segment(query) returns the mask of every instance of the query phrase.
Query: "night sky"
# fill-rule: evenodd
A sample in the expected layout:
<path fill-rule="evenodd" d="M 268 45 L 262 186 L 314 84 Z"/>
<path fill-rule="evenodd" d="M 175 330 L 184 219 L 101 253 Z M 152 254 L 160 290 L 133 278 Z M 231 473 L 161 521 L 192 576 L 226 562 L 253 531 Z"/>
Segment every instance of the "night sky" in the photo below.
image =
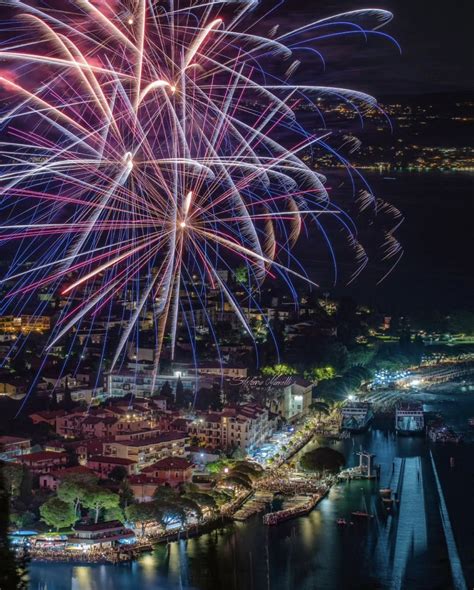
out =
<path fill-rule="evenodd" d="M 396 48 L 383 41 L 371 39 L 366 48 L 360 42 L 358 53 L 352 56 L 351 63 L 345 60 L 343 77 L 345 81 L 356 83 L 358 89 L 368 90 L 379 96 L 386 94 L 414 94 L 467 91 L 474 89 L 472 35 L 473 3 L 468 0 L 454 0 L 448 3 L 437 0 L 379 0 L 375 2 L 355 1 L 340 1 L 288 0 L 275 14 L 275 22 L 282 22 L 281 16 L 290 17 L 292 27 L 299 21 L 304 23 L 348 10 L 371 7 L 383 8 L 394 13 L 394 20 L 381 30 L 392 34 L 400 44 L 403 52 L 401 57 Z M 331 73 L 336 81 L 341 78 L 342 71 Z M 331 42 L 332 48 L 339 43 Z M 263 2 L 267 6 L 273 3 Z"/>
<path fill-rule="evenodd" d="M 315 71 L 314 82 L 348 87 L 369 92 L 382 101 L 397 97 L 414 102 L 429 103 L 433 94 L 449 113 L 453 102 L 460 96 L 474 96 L 472 32 L 473 3 L 466 0 L 458 0 L 448 3 L 437 0 L 382 0 L 371 2 L 288 0 L 271 19 L 282 24 L 282 14 L 291 19 L 290 28 L 321 18 L 342 12 L 372 6 L 389 10 L 394 14 L 394 20 L 380 30 L 394 36 L 403 48 L 401 56 L 395 46 L 382 39 L 372 38 L 366 43 L 360 39 L 345 44 L 344 40 L 328 43 L 325 53 L 327 60 L 327 72 Z M 376 286 L 374 265 L 348 290 L 341 282 L 336 289 L 337 294 L 352 293 L 359 301 L 368 301 L 390 312 L 406 313 L 427 306 L 447 312 L 454 308 L 473 308 L 474 279 L 472 269 L 472 219 L 474 214 L 473 189 L 473 174 L 428 173 L 424 176 L 420 174 L 406 174 L 395 182 L 375 181 L 378 195 L 399 207 L 405 215 L 405 221 L 399 233 L 405 252 L 402 262 L 381 286 Z M 466 141 L 444 127 L 437 136 L 431 135 L 427 141 L 439 146 L 459 145 Z M 399 133 L 395 125 L 392 141 L 396 141 Z"/>
<path fill-rule="evenodd" d="M 294 54 L 304 62 L 295 75 L 315 84 L 340 86 L 368 92 L 383 102 L 399 96 L 423 102 L 429 94 L 445 95 L 444 101 L 448 110 L 456 95 L 474 93 L 472 37 L 473 0 L 454 0 L 450 2 L 434 0 L 287 0 L 258 24 L 264 36 L 277 23 L 283 33 L 315 20 L 350 10 L 372 7 L 387 9 L 394 14 L 394 20 L 380 30 L 395 37 L 402 48 L 401 56 L 396 46 L 385 39 L 370 36 L 368 42 L 360 37 L 332 39 L 321 47 L 327 62 L 326 72 L 313 58 Z M 376 186 L 378 195 L 399 207 L 407 218 L 399 235 L 405 251 L 403 261 L 382 287 L 375 287 L 373 266 L 358 280 L 353 290 L 358 299 L 407 310 L 413 305 L 424 305 L 426 297 L 419 285 L 421 279 L 428 286 L 430 302 L 437 307 L 453 306 L 470 307 L 474 306 L 472 262 L 473 175 L 461 174 L 453 180 L 431 173 L 425 185 L 413 174 L 413 183 L 407 176 L 399 183 L 382 183 Z M 455 145 L 457 138 L 443 129 L 433 141 L 439 146 Z M 263 17 L 266 11 L 275 6 L 275 0 L 263 0 L 256 12 Z M 396 141 L 398 132 L 395 127 L 392 139 Z M 344 282 L 338 288 L 344 292 Z M 391 133 L 387 130 L 388 142 Z"/>

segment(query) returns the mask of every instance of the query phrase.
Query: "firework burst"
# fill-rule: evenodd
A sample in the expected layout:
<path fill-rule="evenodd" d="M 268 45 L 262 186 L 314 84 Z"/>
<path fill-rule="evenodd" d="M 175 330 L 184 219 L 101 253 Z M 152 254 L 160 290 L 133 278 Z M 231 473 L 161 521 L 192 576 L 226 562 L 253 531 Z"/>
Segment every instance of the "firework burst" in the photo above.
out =
<path fill-rule="evenodd" d="M 253 15 L 259 4 L 252 0 L 135 2 L 77 0 L 66 10 L 58 10 L 53 3 L 30 4 L 12 0 L 8 35 L 3 35 L 0 58 L 5 66 L 0 75 L 1 92 L 3 96 L 0 187 L 3 214 L 0 235 L 5 250 L 13 248 L 13 263 L 2 283 L 9 288 L 1 308 L 20 312 L 40 290 L 61 297 L 64 303 L 48 343 L 48 350 L 84 322 L 106 316 L 118 300 L 126 312 L 108 369 L 116 368 L 141 319 L 151 313 L 155 327 L 155 373 L 166 336 L 172 358 L 183 309 L 206 305 L 207 290 L 220 293 L 249 333 L 253 332 L 240 300 L 219 271 L 243 265 L 247 268 L 246 299 L 257 299 L 259 287 L 266 278 L 298 279 L 317 286 L 290 252 L 303 230 L 320 232 L 331 246 L 325 223 L 330 217 L 340 225 L 355 260 L 354 279 L 367 264 L 367 255 L 348 212 L 331 200 L 324 178 L 307 156 L 316 148 L 331 150 L 328 131 L 310 133 L 299 124 L 296 113 L 306 104 L 321 118 L 320 99 L 334 98 L 359 115 L 378 106 L 373 98 L 358 91 L 291 82 L 306 55 L 322 60 L 317 43 L 345 35 L 389 37 L 378 30 L 392 18 L 389 12 L 374 9 L 354 11 L 318 21 L 281 34 L 277 25 L 264 37 L 265 17 Z M 396 262 L 402 252 L 393 235 L 401 215 L 378 201 L 360 174 L 341 156 L 339 161 L 347 168 L 360 209 L 382 210 L 396 221 L 385 232 L 384 256 Z M 187 322 L 191 341 L 193 337 L 193 322 Z"/>

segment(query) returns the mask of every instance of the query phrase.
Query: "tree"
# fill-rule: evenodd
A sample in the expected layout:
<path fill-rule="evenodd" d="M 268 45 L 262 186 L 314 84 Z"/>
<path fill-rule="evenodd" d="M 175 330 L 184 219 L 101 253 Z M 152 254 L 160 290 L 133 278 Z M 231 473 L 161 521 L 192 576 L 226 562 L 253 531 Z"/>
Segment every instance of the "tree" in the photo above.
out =
<path fill-rule="evenodd" d="M 316 402 L 312 402 L 309 408 L 311 411 L 320 416 L 323 414 L 327 416 L 328 414 L 329 416 L 329 408 L 328 403 L 315 401 Z"/>
<path fill-rule="evenodd" d="M 159 485 L 155 490 L 153 497 L 156 499 L 167 501 L 175 501 L 179 494 L 177 490 L 167 485 Z"/>
<path fill-rule="evenodd" d="M 210 409 L 217 410 L 221 409 L 222 405 L 219 393 L 213 389 L 205 388 L 200 388 L 196 394 L 195 405 L 195 409 L 206 410 Z"/>
<path fill-rule="evenodd" d="M 120 500 L 119 495 L 97 485 L 92 486 L 88 486 L 83 500 L 83 504 L 85 507 L 95 511 L 95 517 L 94 522 L 97 523 L 99 519 L 100 511 L 103 509 L 110 509 L 118 507 Z"/>
<path fill-rule="evenodd" d="M 234 274 L 235 281 L 239 284 L 243 284 L 248 283 L 248 270 L 246 266 L 240 266 L 235 269 Z"/>
<path fill-rule="evenodd" d="M 448 320 L 448 328 L 450 332 L 455 333 L 462 333 L 468 335 L 474 335 L 474 312 L 467 310 L 457 310 L 449 315 Z"/>
<path fill-rule="evenodd" d="M 62 528 L 71 527 L 78 519 L 73 504 L 65 502 L 57 497 L 52 497 L 40 507 L 40 514 L 43 521 L 47 524 L 56 528 L 57 531 Z"/>
<path fill-rule="evenodd" d="M 22 475 L 19 492 L 19 498 L 24 505 L 28 507 L 31 502 L 33 497 L 32 488 L 32 474 L 26 466 L 23 466 Z"/>
<path fill-rule="evenodd" d="M 70 390 L 68 377 L 66 376 L 64 391 L 62 404 L 64 409 L 69 411 L 73 408 L 74 404 L 72 399 Z"/>
<path fill-rule="evenodd" d="M 58 408 L 58 404 L 57 393 L 55 388 L 53 388 L 51 395 L 49 407 L 49 410 L 57 410 Z"/>
<path fill-rule="evenodd" d="M 110 472 L 108 477 L 113 481 L 118 482 L 122 482 L 127 476 L 127 471 L 125 467 L 118 465 L 117 464 Z"/>
<path fill-rule="evenodd" d="M 185 494 L 186 498 L 194 502 L 203 510 L 208 510 L 212 514 L 217 510 L 217 506 L 216 499 L 210 494 L 204 492 L 194 491 L 190 491 Z"/>
<path fill-rule="evenodd" d="M 367 346 L 357 346 L 349 351 L 348 363 L 350 367 L 357 366 L 362 366 L 364 367 L 370 364 L 373 360 L 375 356 L 377 351 L 375 347 Z"/>
<path fill-rule="evenodd" d="M 26 564 L 17 558 L 10 546 L 8 526 L 9 528 L 9 491 L 4 478 L 4 471 L 2 467 L 0 470 L 0 590 L 27 590 L 28 586 L 26 579 Z"/>
<path fill-rule="evenodd" d="M 182 382 L 180 378 L 178 378 L 176 385 L 176 393 L 175 397 L 176 405 L 179 407 L 183 407 L 185 406 L 185 402 L 184 387 Z"/>
<path fill-rule="evenodd" d="M 245 489 L 252 489 L 252 484 L 251 480 L 247 474 L 237 472 L 226 477 L 221 481 L 222 486 L 231 485 L 228 487 L 241 487 Z"/>
<path fill-rule="evenodd" d="M 120 504 L 121 508 L 126 510 L 126 507 L 134 502 L 134 495 L 130 485 L 127 478 L 122 480 L 119 490 Z"/>
<path fill-rule="evenodd" d="M 207 471 L 211 474 L 218 474 L 224 471 L 225 468 L 233 464 L 232 460 L 225 458 L 210 462 L 206 466 Z"/>
<path fill-rule="evenodd" d="M 125 512 L 126 518 L 130 521 L 141 526 L 141 532 L 143 536 L 145 533 L 146 527 L 151 521 L 155 520 L 156 508 L 155 502 L 154 501 L 150 502 L 146 502 L 131 504 L 125 508 Z"/>
<path fill-rule="evenodd" d="M 4 482 L 4 486 L 10 498 L 15 498 L 19 495 L 23 476 L 23 469 L 21 465 L 13 463 L 5 463 L 1 465 L 1 469 L 3 477 Z"/>
<path fill-rule="evenodd" d="M 305 377 L 311 381 L 315 382 L 319 382 L 327 379 L 331 379 L 336 376 L 336 372 L 334 368 L 330 366 L 325 366 L 323 367 L 317 366 L 305 372 Z"/>
<path fill-rule="evenodd" d="M 202 520 L 202 512 L 201 508 L 199 504 L 195 499 L 185 496 L 179 496 L 174 504 L 177 508 L 185 513 L 186 518 L 194 517 L 198 520 Z"/>
<path fill-rule="evenodd" d="M 282 376 L 295 375 L 297 374 L 297 370 L 289 365 L 281 363 L 280 364 L 276 364 L 272 366 L 268 366 L 261 368 L 262 375 L 269 377 L 278 376 Z"/>
<path fill-rule="evenodd" d="M 242 460 L 237 462 L 235 466 L 231 470 L 230 475 L 245 475 L 251 480 L 257 479 L 262 475 L 263 471 L 261 467 L 257 464 Z"/>
<path fill-rule="evenodd" d="M 344 455 L 333 449 L 326 447 L 320 447 L 303 455 L 300 461 L 301 466 L 304 470 L 313 471 L 324 471 L 337 472 L 345 463 Z"/>
<path fill-rule="evenodd" d="M 348 365 L 348 351 L 345 345 L 339 342 L 332 342 L 325 346 L 322 352 L 322 362 L 327 365 L 334 367 L 335 370 L 340 373 L 344 372 Z"/>
<path fill-rule="evenodd" d="M 10 515 L 10 522 L 16 527 L 20 529 L 24 528 L 24 527 L 32 524 L 35 520 L 35 514 L 31 512 L 27 511 L 28 512 L 12 512 Z"/>
<path fill-rule="evenodd" d="M 125 517 L 124 512 L 120 506 L 115 506 L 117 507 L 110 508 L 105 510 L 104 519 L 106 521 L 112 521 L 116 520 L 122 522 L 122 523 L 125 521 Z"/>
<path fill-rule="evenodd" d="M 163 396 L 172 401 L 174 401 L 174 397 L 172 388 L 169 382 L 165 380 L 165 382 L 161 388 L 160 393 Z"/>
<path fill-rule="evenodd" d="M 95 485 L 97 481 L 97 477 L 93 475 L 75 474 L 71 475 L 64 479 L 59 486 L 57 492 L 57 496 L 64 502 L 72 503 L 77 515 L 81 504 L 85 503 L 86 498 L 90 487 Z"/>

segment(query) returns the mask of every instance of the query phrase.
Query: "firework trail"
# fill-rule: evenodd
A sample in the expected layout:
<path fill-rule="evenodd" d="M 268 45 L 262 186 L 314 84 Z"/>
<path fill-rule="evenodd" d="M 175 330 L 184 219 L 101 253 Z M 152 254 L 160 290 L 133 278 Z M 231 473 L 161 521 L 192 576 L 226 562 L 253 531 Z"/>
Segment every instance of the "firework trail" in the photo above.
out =
<path fill-rule="evenodd" d="M 296 113 L 306 104 L 321 118 L 322 100 L 336 100 L 360 116 L 377 107 L 375 99 L 359 91 L 291 82 L 308 54 L 320 64 L 319 43 L 345 36 L 390 38 L 379 29 L 391 19 L 391 14 L 379 9 L 357 10 L 314 22 L 283 34 L 276 25 L 264 37 L 265 21 L 255 0 L 165 1 L 76 0 L 61 11 L 55 3 L 2 2 L 11 15 L 0 36 L 0 90 L 2 98 L 0 149 L 1 242 L 5 252 L 12 252 L 13 263 L 1 283 L 6 291 L 1 310 L 19 313 L 41 292 L 59 297 L 64 301 L 46 350 L 66 339 L 85 322 L 101 322 L 121 303 L 124 316 L 108 369 L 117 368 L 144 317 L 151 317 L 155 327 L 155 375 L 165 341 L 173 359 L 179 327 L 186 323 L 192 341 L 194 326 L 184 311 L 206 305 L 208 293 L 220 293 L 250 335 L 253 331 L 239 297 L 219 271 L 247 267 L 246 300 L 257 300 L 260 285 L 267 278 L 281 278 L 289 284 L 296 279 L 317 286 L 290 252 L 303 231 L 320 233 L 332 249 L 325 220 L 336 219 L 355 258 L 354 279 L 369 261 L 349 212 L 335 203 L 309 156 L 317 149 L 332 152 L 347 169 L 360 210 L 381 211 L 395 222 L 384 230 L 383 256 L 396 264 L 402 252 L 394 234 L 402 216 L 375 197 L 361 175 L 329 145 L 330 132 L 310 133 L 299 124 Z"/>

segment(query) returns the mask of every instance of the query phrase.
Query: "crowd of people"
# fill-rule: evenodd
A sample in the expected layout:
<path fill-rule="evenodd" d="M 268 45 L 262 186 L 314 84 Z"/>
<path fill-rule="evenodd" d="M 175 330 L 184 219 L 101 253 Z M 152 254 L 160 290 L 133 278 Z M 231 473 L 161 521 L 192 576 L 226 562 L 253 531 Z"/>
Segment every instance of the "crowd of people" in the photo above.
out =
<path fill-rule="evenodd" d="M 267 514 L 264 517 L 264 523 L 268 525 L 274 525 L 278 523 L 300 515 L 305 514 L 311 510 L 324 496 L 327 492 L 327 488 L 321 488 L 319 492 L 311 495 L 307 500 L 279 511 Z"/>
<path fill-rule="evenodd" d="M 116 547 L 91 547 L 83 550 L 71 549 L 66 546 L 61 549 L 57 548 L 37 547 L 19 550 L 21 555 L 22 551 L 31 560 L 45 562 L 72 562 L 95 563 L 118 563 L 130 559 L 131 555 L 128 555 L 127 551 Z"/>

